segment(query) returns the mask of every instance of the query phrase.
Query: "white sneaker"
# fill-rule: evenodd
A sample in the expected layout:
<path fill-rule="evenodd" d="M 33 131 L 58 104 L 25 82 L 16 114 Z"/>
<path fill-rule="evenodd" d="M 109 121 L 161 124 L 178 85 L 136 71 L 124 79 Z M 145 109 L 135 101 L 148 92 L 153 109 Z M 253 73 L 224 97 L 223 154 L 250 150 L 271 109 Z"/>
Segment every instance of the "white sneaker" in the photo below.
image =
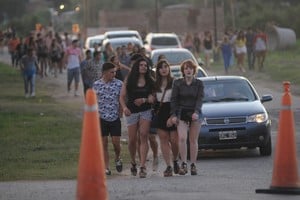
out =
<path fill-rule="evenodd" d="M 75 96 L 80 96 L 77 90 L 76 92 L 75 90 L 74 95 Z"/>
<path fill-rule="evenodd" d="M 35 97 L 35 93 L 33 93 L 35 92 L 31 93 L 30 97 L 31 95 L 31 97 Z"/>

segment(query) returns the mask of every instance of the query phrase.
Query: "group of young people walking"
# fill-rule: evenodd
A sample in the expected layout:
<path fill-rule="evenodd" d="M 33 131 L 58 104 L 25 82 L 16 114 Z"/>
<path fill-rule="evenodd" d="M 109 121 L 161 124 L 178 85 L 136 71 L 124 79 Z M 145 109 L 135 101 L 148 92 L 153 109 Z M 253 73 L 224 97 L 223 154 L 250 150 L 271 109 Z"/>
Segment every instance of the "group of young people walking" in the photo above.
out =
<path fill-rule="evenodd" d="M 203 94 L 203 86 L 202 81 L 195 78 L 197 68 L 195 63 L 190 60 L 184 61 L 181 65 L 181 70 L 183 78 L 175 80 L 171 75 L 170 66 L 167 60 L 163 59 L 156 64 L 155 77 L 146 57 L 140 56 L 136 60 L 132 65 L 128 76 L 122 81 L 115 78 L 116 72 L 116 68 L 112 62 L 104 62 L 102 69 L 102 77 L 93 84 L 93 88 L 96 92 L 98 99 L 101 129 L 104 140 L 106 170 L 106 174 L 111 174 L 109 167 L 109 159 L 107 147 L 108 136 L 111 135 L 113 144 L 115 151 L 115 160 L 116 168 L 118 172 L 122 171 L 123 166 L 120 157 L 120 147 L 121 125 L 120 117 L 124 116 L 128 133 L 128 147 L 131 163 L 130 174 L 144 178 L 147 176 L 147 168 L 146 164 L 149 147 L 148 139 L 149 139 L 153 110 L 155 108 L 158 118 L 158 122 L 155 128 L 160 140 L 161 151 L 166 165 L 166 168 L 163 174 L 166 177 L 176 174 L 184 175 L 188 173 L 187 154 L 187 140 L 189 137 L 190 167 L 190 171 L 191 175 L 197 175 L 196 163 L 198 150 L 198 139 L 201 123 L 201 110 Z M 139 169 L 136 155 L 138 150 L 139 156 Z"/>

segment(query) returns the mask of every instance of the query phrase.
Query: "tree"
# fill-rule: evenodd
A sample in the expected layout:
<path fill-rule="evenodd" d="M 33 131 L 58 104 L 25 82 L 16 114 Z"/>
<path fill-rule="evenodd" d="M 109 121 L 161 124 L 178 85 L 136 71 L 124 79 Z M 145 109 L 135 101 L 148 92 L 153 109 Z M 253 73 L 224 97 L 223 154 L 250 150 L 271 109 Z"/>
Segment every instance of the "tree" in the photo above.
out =
<path fill-rule="evenodd" d="M 28 0 L 22 0 L 24 1 L 16 0 L 1 0 L 0 3 L 0 12 L 2 15 L 5 14 L 5 16 L 9 19 L 17 18 L 22 16 L 24 12 L 26 5 L 27 2 L 28 4 Z"/>

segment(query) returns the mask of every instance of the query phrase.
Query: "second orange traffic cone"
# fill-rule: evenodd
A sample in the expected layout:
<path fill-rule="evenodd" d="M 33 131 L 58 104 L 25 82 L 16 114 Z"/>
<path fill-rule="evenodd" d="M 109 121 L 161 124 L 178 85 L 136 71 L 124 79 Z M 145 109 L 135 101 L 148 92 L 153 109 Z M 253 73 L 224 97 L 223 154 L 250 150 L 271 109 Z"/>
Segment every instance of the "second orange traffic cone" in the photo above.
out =
<path fill-rule="evenodd" d="M 86 94 L 86 104 L 84 110 L 84 114 L 82 134 L 82 138 L 80 150 L 79 167 L 77 182 L 77 194 L 76 196 L 77 200 L 107 200 L 108 196 L 106 182 L 105 169 L 103 148 L 102 141 L 97 102 L 96 93 L 91 89 L 89 89 Z"/>
<path fill-rule="evenodd" d="M 279 124 L 277 140 L 273 170 L 273 175 L 271 184 L 270 189 L 259 189 L 255 191 L 258 193 L 262 193 L 285 194 L 300 194 L 300 182 L 298 174 L 297 158 L 296 151 L 295 133 L 294 126 L 294 118 L 292 108 L 291 110 L 292 101 L 290 93 L 290 82 L 284 82 L 284 94 L 282 98 L 282 106 L 279 118 Z"/>

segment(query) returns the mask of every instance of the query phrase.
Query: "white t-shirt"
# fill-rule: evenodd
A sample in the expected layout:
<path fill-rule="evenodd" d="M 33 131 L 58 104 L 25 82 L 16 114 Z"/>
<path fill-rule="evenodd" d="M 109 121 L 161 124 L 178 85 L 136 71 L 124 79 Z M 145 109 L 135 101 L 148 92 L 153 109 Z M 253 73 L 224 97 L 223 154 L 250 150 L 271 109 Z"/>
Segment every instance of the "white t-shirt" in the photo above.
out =
<path fill-rule="evenodd" d="M 261 38 L 257 38 L 255 45 L 255 50 L 258 51 L 262 51 L 266 50 L 266 45 L 265 41 Z"/>
<path fill-rule="evenodd" d="M 68 61 L 67 59 L 67 68 L 69 69 L 73 69 L 79 67 L 80 67 L 80 55 L 81 53 L 80 48 L 76 47 L 78 48 L 68 47 L 66 51 Z"/>

